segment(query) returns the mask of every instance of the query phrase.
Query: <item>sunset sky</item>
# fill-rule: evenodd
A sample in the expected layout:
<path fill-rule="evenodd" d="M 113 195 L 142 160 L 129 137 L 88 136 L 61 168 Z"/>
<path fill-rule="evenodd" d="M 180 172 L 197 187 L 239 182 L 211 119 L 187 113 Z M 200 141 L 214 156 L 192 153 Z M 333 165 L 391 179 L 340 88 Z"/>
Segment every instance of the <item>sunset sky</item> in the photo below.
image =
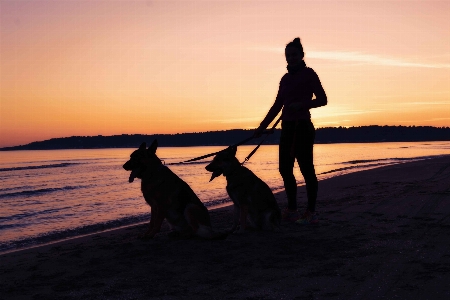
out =
<path fill-rule="evenodd" d="M 44 1 L 0 0 L 0 147 L 19 145 L 55 137 L 128 134 L 183 133 L 257 127 L 274 101 L 280 79 L 286 71 L 284 46 L 295 37 L 300 37 L 304 47 L 306 64 L 317 72 L 328 97 L 328 106 L 311 110 L 315 127 L 378 125 L 405 125 L 450 126 L 450 1 L 338 1 L 260 1 L 146 1 L 66 0 Z"/>

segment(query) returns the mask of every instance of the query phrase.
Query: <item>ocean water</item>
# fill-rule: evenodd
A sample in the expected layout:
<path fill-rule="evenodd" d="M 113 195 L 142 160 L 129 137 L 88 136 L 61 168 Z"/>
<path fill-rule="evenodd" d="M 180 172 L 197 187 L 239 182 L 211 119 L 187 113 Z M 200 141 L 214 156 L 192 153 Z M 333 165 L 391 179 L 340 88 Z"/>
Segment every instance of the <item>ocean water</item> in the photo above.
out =
<path fill-rule="evenodd" d="M 120 149 L 16 151 L 0 152 L 0 253 L 51 242 L 119 227 L 149 221 L 150 209 L 144 200 L 140 191 L 140 180 L 136 179 L 133 183 L 128 183 L 129 173 L 121 167 L 134 149 Z M 450 142 L 416 142 L 408 143 L 317 144 L 314 149 L 316 171 L 320 180 L 362 170 L 450 154 Z M 231 203 L 225 191 L 226 179 L 222 176 L 209 183 L 210 175 L 204 168 L 213 158 L 208 158 L 194 163 L 178 165 L 171 164 L 221 150 L 226 147 L 159 147 L 156 153 L 171 170 L 188 183 L 209 209 Z M 260 148 L 245 165 L 270 186 L 274 192 L 283 191 L 283 183 L 278 171 L 278 147 L 274 145 L 265 145 Z M 254 146 L 239 146 L 237 156 L 241 162 L 250 153 Z M 295 173 L 299 186 L 304 183 L 298 167 L 295 167 Z"/>

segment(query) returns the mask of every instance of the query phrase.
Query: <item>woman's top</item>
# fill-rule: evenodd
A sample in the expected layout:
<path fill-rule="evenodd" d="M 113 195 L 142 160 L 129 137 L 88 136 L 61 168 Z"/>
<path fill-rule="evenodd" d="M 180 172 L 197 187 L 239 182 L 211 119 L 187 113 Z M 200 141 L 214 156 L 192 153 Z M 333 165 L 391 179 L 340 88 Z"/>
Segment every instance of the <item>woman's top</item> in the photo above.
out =
<path fill-rule="evenodd" d="M 313 69 L 305 66 L 293 71 L 289 70 L 281 79 L 277 96 L 275 101 L 264 119 L 259 126 L 260 129 L 265 129 L 277 115 L 282 108 L 283 108 L 281 119 L 284 121 L 309 120 L 311 116 L 309 109 L 327 105 L 327 97 L 318 76 Z M 303 108 L 299 110 L 289 109 L 289 105 L 297 102 L 301 102 Z M 313 101 L 313 93 L 316 97 Z"/>

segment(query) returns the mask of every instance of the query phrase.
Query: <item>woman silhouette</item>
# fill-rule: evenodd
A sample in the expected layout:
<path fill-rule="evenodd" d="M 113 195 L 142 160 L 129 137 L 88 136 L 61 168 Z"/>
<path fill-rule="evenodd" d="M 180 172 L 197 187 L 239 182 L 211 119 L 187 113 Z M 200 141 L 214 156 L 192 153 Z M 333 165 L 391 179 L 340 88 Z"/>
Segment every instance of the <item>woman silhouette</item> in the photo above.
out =
<path fill-rule="evenodd" d="M 327 97 L 318 76 L 313 69 L 305 66 L 303 47 L 298 37 L 286 45 L 285 52 L 288 72 L 281 79 L 276 100 L 259 126 L 254 133 L 254 137 L 259 137 L 266 128 L 282 109 L 281 137 L 279 144 L 279 171 L 283 179 L 288 202 L 288 206 L 282 212 L 283 219 L 301 224 L 318 224 L 318 218 L 315 211 L 318 188 L 318 183 L 313 162 L 313 147 L 315 136 L 315 129 L 311 121 L 310 109 L 327 105 Z M 296 158 L 306 184 L 308 203 L 307 208 L 301 216 L 297 209 L 297 184 L 293 172 L 294 162 Z"/>

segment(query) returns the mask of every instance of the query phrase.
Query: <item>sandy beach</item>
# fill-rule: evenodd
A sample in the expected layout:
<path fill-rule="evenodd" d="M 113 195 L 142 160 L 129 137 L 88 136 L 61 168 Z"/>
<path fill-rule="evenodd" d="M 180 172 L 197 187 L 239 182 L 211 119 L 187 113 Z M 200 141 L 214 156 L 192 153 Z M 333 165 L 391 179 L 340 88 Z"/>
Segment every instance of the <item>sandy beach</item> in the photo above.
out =
<path fill-rule="evenodd" d="M 248 232 L 216 241 L 171 239 L 167 236 L 168 226 L 164 223 L 163 232 L 150 241 L 137 239 L 138 234 L 144 230 L 145 225 L 138 225 L 30 249 L 0 255 L 0 299 L 403 299 L 450 299 L 450 156 L 401 164 L 354 173 L 320 181 L 317 207 L 321 223 L 317 226 L 302 226 L 284 222 L 278 232 Z M 230 206 L 210 211 L 213 226 L 221 231 L 231 225 Z M 304 186 L 299 186 L 298 202 L 302 210 L 306 204 Z M 287 203 L 283 192 L 277 195 L 281 208 Z"/>

